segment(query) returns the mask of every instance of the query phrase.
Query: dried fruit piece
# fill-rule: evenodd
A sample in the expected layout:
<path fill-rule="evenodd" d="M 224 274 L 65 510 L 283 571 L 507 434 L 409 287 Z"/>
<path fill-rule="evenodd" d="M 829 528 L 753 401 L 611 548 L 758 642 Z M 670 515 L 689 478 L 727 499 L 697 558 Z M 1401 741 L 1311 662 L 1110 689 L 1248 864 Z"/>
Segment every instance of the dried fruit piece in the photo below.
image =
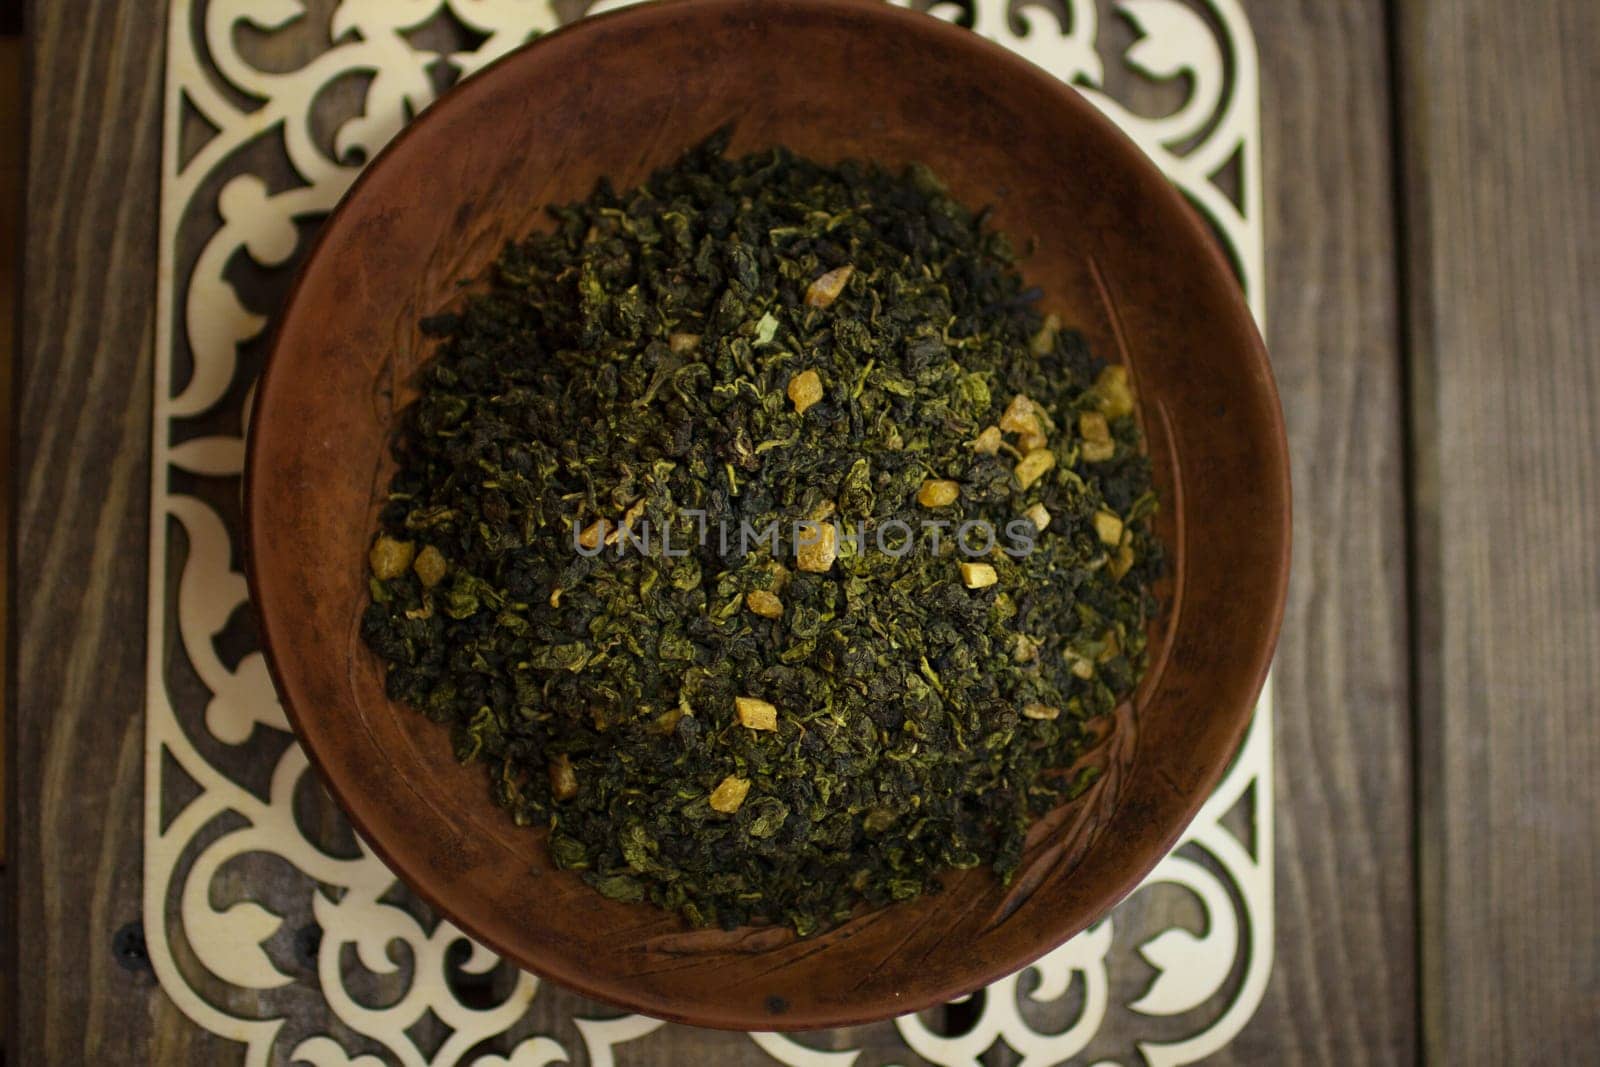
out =
<path fill-rule="evenodd" d="M 1134 396 L 1130 386 L 1127 368 L 1118 364 L 1105 367 L 1097 378 L 1094 389 L 1098 397 L 1100 411 L 1109 418 L 1117 418 L 1132 414 L 1135 406 Z"/>
<path fill-rule="evenodd" d="M 787 385 L 787 395 L 793 404 L 797 414 L 802 414 L 822 399 L 824 394 L 820 377 L 815 370 L 806 370 L 792 377 Z"/>
<path fill-rule="evenodd" d="M 1033 401 L 1025 395 L 1018 394 L 1012 400 L 999 422 L 999 428 L 1006 433 L 1025 434 L 1039 434 L 1041 429 Z"/>
<path fill-rule="evenodd" d="M 607 546 L 614 546 L 625 532 L 632 533 L 636 522 L 644 514 L 647 504 L 646 500 L 642 498 L 629 507 L 619 523 L 613 525 L 607 530 L 604 540 Z"/>
<path fill-rule="evenodd" d="M 799 570 L 814 573 L 825 573 L 831 569 L 838 555 L 837 530 L 833 523 L 809 520 L 800 524 L 796 548 L 797 566 Z"/>
<path fill-rule="evenodd" d="M 1045 447 L 1048 442 L 1048 438 L 1044 432 L 1025 432 L 1018 435 L 1017 446 L 1019 450 L 1025 454 Z"/>
<path fill-rule="evenodd" d="M 1097 535 L 1103 544 L 1111 546 L 1116 546 L 1120 544 L 1123 536 L 1124 525 L 1120 517 L 1114 513 L 1101 508 L 1092 518 Z"/>
<path fill-rule="evenodd" d="M 944 507 L 956 502 L 960 494 L 959 483 L 949 480 L 938 480 L 930 479 L 923 482 L 916 499 L 923 507 L 932 508 Z"/>
<path fill-rule="evenodd" d="M 1048 354 L 1054 346 L 1056 337 L 1062 326 L 1060 318 L 1054 314 L 1048 314 L 1043 323 L 1033 336 L 1030 342 L 1030 351 L 1035 356 L 1043 356 Z"/>
<path fill-rule="evenodd" d="M 552 796 L 558 801 L 568 800 L 577 795 L 580 787 L 569 755 L 562 753 L 550 758 L 547 768 Z"/>
<path fill-rule="evenodd" d="M 756 614 L 769 619 L 780 619 L 783 615 L 783 604 L 779 597 L 766 590 L 753 590 L 747 594 L 746 603 L 749 610 Z"/>
<path fill-rule="evenodd" d="M 1027 490 L 1041 477 L 1056 465 L 1056 457 L 1050 450 L 1041 448 L 1028 453 L 1019 461 L 1014 470 L 1015 476 L 1019 485 L 1023 490 Z"/>
<path fill-rule="evenodd" d="M 736 813 L 742 805 L 750 789 L 750 780 L 730 775 L 722 780 L 710 794 L 709 801 L 711 808 L 721 813 L 730 814 Z"/>
<path fill-rule="evenodd" d="M 735 702 L 736 714 L 741 724 L 750 730 L 767 731 L 775 731 L 777 727 L 778 712 L 776 707 L 767 701 L 752 697 L 736 697 Z"/>
<path fill-rule="evenodd" d="M 413 563 L 413 569 L 423 586 L 430 589 L 438 585 L 443 579 L 447 571 L 447 563 L 442 553 L 435 546 L 427 545 L 417 555 Z"/>
<path fill-rule="evenodd" d="M 369 551 L 369 561 L 374 576 L 383 580 L 391 580 L 402 576 L 413 561 L 414 549 L 413 543 L 399 540 L 386 536 L 380 536 Z"/>
<path fill-rule="evenodd" d="M 1113 439 L 1110 433 L 1108 422 L 1104 414 L 1096 411 L 1082 413 L 1079 418 L 1079 432 L 1086 441 L 1097 443 L 1111 443 Z"/>
<path fill-rule="evenodd" d="M 826 308 L 832 305 L 842 293 L 854 272 L 854 266 L 845 266 L 827 272 L 813 281 L 808 288 L 804 301 L 808 306 L 816 308 Z"/>
<path fill-rule="evenodd" d="M 970 589 L 979 589 L 995 585 L 998 581 L 998 574 L 993 566 L 985 563 L 976 563 L 962 562 L 959 567 L 964 585 Z"/>
<path fill-rule="evenodd" d="M 1111 458 L 1115 452 L 1115 445 L 1105 416 L 1099 412 L 1084 412 L 1079 419 L 1079 431 L 1083 439 L 1081 453 L 1087 462 L 1102 462 Z"/>

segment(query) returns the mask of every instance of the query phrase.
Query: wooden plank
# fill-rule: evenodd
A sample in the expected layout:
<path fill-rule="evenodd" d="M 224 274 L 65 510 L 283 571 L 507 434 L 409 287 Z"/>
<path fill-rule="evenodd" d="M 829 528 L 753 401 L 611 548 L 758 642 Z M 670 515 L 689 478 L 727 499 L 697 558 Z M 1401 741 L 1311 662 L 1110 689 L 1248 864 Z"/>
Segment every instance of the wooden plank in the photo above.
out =
<path fill-rule="evenodd" d="M 34 269 L 26 302 L 19 461 L 21 594 L 17 802 L 30 817 L 17 823 L 18 900 L 16 954 L 39 979 L 18 1002 L 16 1061 L 235 1062 L 238 1048 L 203 1035 L 155 991 L 147 972 L 120 968 L 109 950 L 113 932 L 138 915 L 145 520 L 153 286 L 145 274 L 154 255 L 162 39 L 151 8 L 78 1 L 39 5 L 28 250 Z M 1316 0 L 1250 0 L 1263 61 L 1272 343 L 1296 460 L 1298 558 L 1279 666 L 1278 928 L 1276 972 L 1256 1021 L 1217 1062 L 1376 1061 L 1410 1058 L 1413 985 L 1410 945 L 1409 822 L 1398 388 L 1383 12 L 1377 0 L 1329 6 Z M 684 1055 L 697 1046 L 687 1030 L 664 1039 Z"/>
<path fill-rule="evenodd" d="M 0 560 L 7 558 L 11 491 L 11 444 L 12 380 L 16 331 L 16 294 L 20 280 L 19 260 L 23 169 L 23 50 L 21 37 L 0 37 Z M 7 647 L 8 613 L 6 609 L 9 574 L 0 566 L 0 649 Z M 0 869 L 4 866 L 5 849 L 4 814 L 0 810 Z M 0 657 L 0 693 L 7 694 L 7 663 Z M 0 719 L 4 718 L 8 700 L 0 695 Z M 0 759 L 0 790 L 4 784 L 4 762 Z"/>
<path fill-rule="evenodd" d="M 1600 708 L 1600 461 L 1594 442 L 1600 426 L 1600 132 L 1600 6 L 1586 0 L 1511 5 L 1491 0 L 1403 0 L 1398 9 L 1403 161 L 1408 184 L 1406 272 L 1414 434 L 1424 1048 L 1432 1061 L 1455 1064 L 1592 1062 L 1600 1041 Z"/>
<path fill-rule="evenodd" d="M 1403 460 L 1385 4 L 1380 0 L 1250 0 L 1244 5 L 1255 29 L 1261 59 L 1268 287 L 1267 338 L 1286 416 L 1294 482 L 1294 566 L 1277 663 L 1277 814 L 1276 961 L 1265 999 L 1249 1028 L 1210 1063 L 1396 1063 L 1414 1060 L 1414 976 L 1404 539 Z"/>
<path fill-rule="evenodd" d="M 21 37 L 0 37 L 0 560 L 8 559 L 11 482 L 11 386 L 16 330 L 16 292 L 19 280 L 23 139 L 23 53 Z M 9 612 L 9 569 L 0 564 L 0 649 L 8 648 Z M 0 656 L 0 725 L 9 719 L 8 656 Z M 5 815 L 0 806 L 0 880 L 3 876 L 5 853 Z M 8 959 L 9 930 L 0 931 L 0 960 Z M 0 732 L 0 790 L 5 786 L 5 746 Z M 8 986 L 9 967 L 0 963 L 0 982 Z M 8 31 L 5 8 L 0 8 L 0 34 Z M 5 1048 L 4 1022 L 0 1022 L 0 1049 Z"/>
<path fill-rule="evenodd" d="M 182 1046 L 192 1028 L 161 995 L 148 968 L 140 968 L 134 927 L 122 939 L 122 959 L 112 951 L 116 932 L 139 919 L 147 491 L 163 26 L 156 6 L 64 0 L 34 4 L 29 13 L 32 55 L 24 256 L 27 268 L 15 386 L 18 417 L 15 472 L 14 714 L 10 722 L 12 932 L 7 971 L 27 978 L 24 989 L 13 987 L 9 1058 L 18 1063 L 130 1062 L 150 1048 Z M 197 1061 L 220 1062 L 221 1042 L 190 1044 Z"/>

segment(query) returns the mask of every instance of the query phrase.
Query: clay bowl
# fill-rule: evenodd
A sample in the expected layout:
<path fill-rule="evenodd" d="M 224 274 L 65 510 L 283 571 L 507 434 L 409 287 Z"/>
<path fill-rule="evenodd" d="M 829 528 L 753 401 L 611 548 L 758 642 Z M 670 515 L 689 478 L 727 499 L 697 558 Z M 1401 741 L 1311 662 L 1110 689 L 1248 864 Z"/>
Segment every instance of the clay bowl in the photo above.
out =
<path fill-rule="evenodd" d="M 1271 656 L 1284 605 L 1290 536 L 1288 467 L 1281 415 L 1265 352 L 1234 278 L 1199 220 L 1136 147 L 1069 87 L 974 34 L 905 10 L 847 0 L 685 0 L 586 20 L 540 40 L 459 86 L 414 122 L 367 170 L 327 223 L 291 295 L 255 399 L 247 472 L 249 579 L 269 665 L 285 708 L 313 762 L 364 837 L 408 884 L 464 930 L 517 964 L 585 994 L 654 1016 L 717 1028 L 792 1029 L 849 1025 L 925 1008 L 1014 972 L 1086 927 L 1134 888 L 1171 846 L 1222 775 L 1242 739 Z M 518 829 L 491 803 L 484 768 L 456 764 L 443 729 L 384 699 L 381 666 L 357 637 L 366 595 L 365 555 L 392 467 L 386 446 L 418 365 L 430 352 L 415 324 L 458 296 L 458 280 L 479 276 L 504 242 L 544 224 L 544 207 L 584 197 L 603 174 L 625 189 L 729 121 L 736 152 L 783 144 L 811 157 L 927 162 L 966 203 L 992 205 L 998 226 L 1039 246 L 1024 268 L 1053 311 L 1134 373 L 1163 501 L 1172 572 L 1149 679 L 1096 752 L 1108 771 L 1092 793 L 1035 829 L 1026 867 L 1009 888 L 983 870 L 947 877 L 944 893 L 870 913 L 808 941 L 775 927 L 696 931 L 649 905 L 610 902 L 547 860 L 543 830 Z"/>

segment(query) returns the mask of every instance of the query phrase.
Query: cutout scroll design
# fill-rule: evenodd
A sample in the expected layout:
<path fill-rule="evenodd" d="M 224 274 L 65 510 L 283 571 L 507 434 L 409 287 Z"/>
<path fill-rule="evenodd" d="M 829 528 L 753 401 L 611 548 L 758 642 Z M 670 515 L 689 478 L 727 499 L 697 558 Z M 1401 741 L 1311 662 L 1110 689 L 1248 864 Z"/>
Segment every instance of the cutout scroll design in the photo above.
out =
<path fill-rule="evenodd" d="M 197 1025 L 241 1044 L 245 1064 L 302 1063 L 313 1067 L 456 1064 L 509 1067 L 575 1062 L 609 1065 L 621 1045 L 640 1063 L 673 1028 L 644 1016 L 616 1016 L 514 970 L 410 898 L 325 799 L 289 735 L 247 621 L 238 547 L 238 489 L 251 391 L 268 318 L 315 225 L 386 141 L 454 78 L 470 74 L 572 13 L 568 0 L 170 0 L 153 461 L 145 790 L 145 925 L 151 956 L 165 991 Z M 779 1063 L 835 1067 L 881 1061 L 969 1064 L 1000 1042 L 1031 1063 L 1190 1064 L 1226 1044 L 1253 1014 L 1265 988 L 1273 942 L 1273 781 L 1270 686 L 1238 759 L 1177 848 L 1118 911 L 1036 964 L 989 987 L 959 1036 L 941 1033 L 919 1014 L 844 1035 L 721 1035 L 729 1043 L 752 1041 Z M 1143 147 L 1209 220 L 1238 269 L 1254 312 L 1264 316 L 1257 63 L 1251 31 L 1235 0 L 922 0 L 897 0 L 991 37 L 1080 88 Z M 1181 93 L 1180 105 L 1152 117 L 1112 97 L 1108 67 Z M 1124 1042 L 1111 1048 L 1101 1038 L 1112 1013 Z M 1113 56 L 1106 29 L 1116 20 L 1127 46 Z M 600 0 L 591 12 L 625 6 L 626 0 Z"/>

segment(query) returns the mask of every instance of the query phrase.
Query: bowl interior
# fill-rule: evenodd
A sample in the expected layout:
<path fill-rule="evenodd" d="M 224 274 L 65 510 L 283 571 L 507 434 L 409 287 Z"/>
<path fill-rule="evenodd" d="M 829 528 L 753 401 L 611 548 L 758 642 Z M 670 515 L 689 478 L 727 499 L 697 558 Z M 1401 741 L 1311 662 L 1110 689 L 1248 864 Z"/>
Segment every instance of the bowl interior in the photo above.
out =
<path fill-rule="evenodd" d="M 1280 414 L 1263 349 L 1232 276 L 1197 220 L 1151 164 L 1087 103 L 1050 77 L 969 33 L 899 9 L 840 0 L 686 0 L 586 21 L 543 40 L 456 89 L 423 115 L 369 169 L 325 227 L 290 300 L 256 398 L 246 476 L 251 581 L 269 663 L 284 704 L 313 760 L 366 839 L 418 891 L 461 927 L 516 962 L 588 994 L 652 1015 L 712 1026 L 765 1029 L 845 1025 L 923 1008 L 1012 972 L 1082 929 L 1138 883 L 1171 844 L 1221 775 L 1243 734 L 1275 641 L 1288 569 L 1288 483 Z M 381 666 L 357 636 L 366 597 L 365 554 L 392 468 L 387 445 L 417 365 L 430 354 L 416 322 L 459 298 L 459 280 L 479 276 L 505 242 L 542 225 L 545 206 L 584 197 L 603 174 L 625 189 L 729 121 L 736 152 L 780 144 L 816 158 L 928 163 L 966 203 L 993 206 L 995 224 L 1034 249 L 1022 269 L 1064 321 L 1084 331 L 1096 352 L 1131 366 L 1152 448 L 1172 569 L 1151 675 L 1094 755 L 1109 771 L 1089 794 L 1036 827 L 1025 868 L 1008 888 L 981 870 L 948 877 L 944 893 L 869 914 L 804 942 L 780 928 L 692 931 L 665 911 L 608 901 L 546 859 L 543 831 L 517 829 L 490 800 L 483 768 L 457 765 L 443 729 L 384 699 Z"/>

